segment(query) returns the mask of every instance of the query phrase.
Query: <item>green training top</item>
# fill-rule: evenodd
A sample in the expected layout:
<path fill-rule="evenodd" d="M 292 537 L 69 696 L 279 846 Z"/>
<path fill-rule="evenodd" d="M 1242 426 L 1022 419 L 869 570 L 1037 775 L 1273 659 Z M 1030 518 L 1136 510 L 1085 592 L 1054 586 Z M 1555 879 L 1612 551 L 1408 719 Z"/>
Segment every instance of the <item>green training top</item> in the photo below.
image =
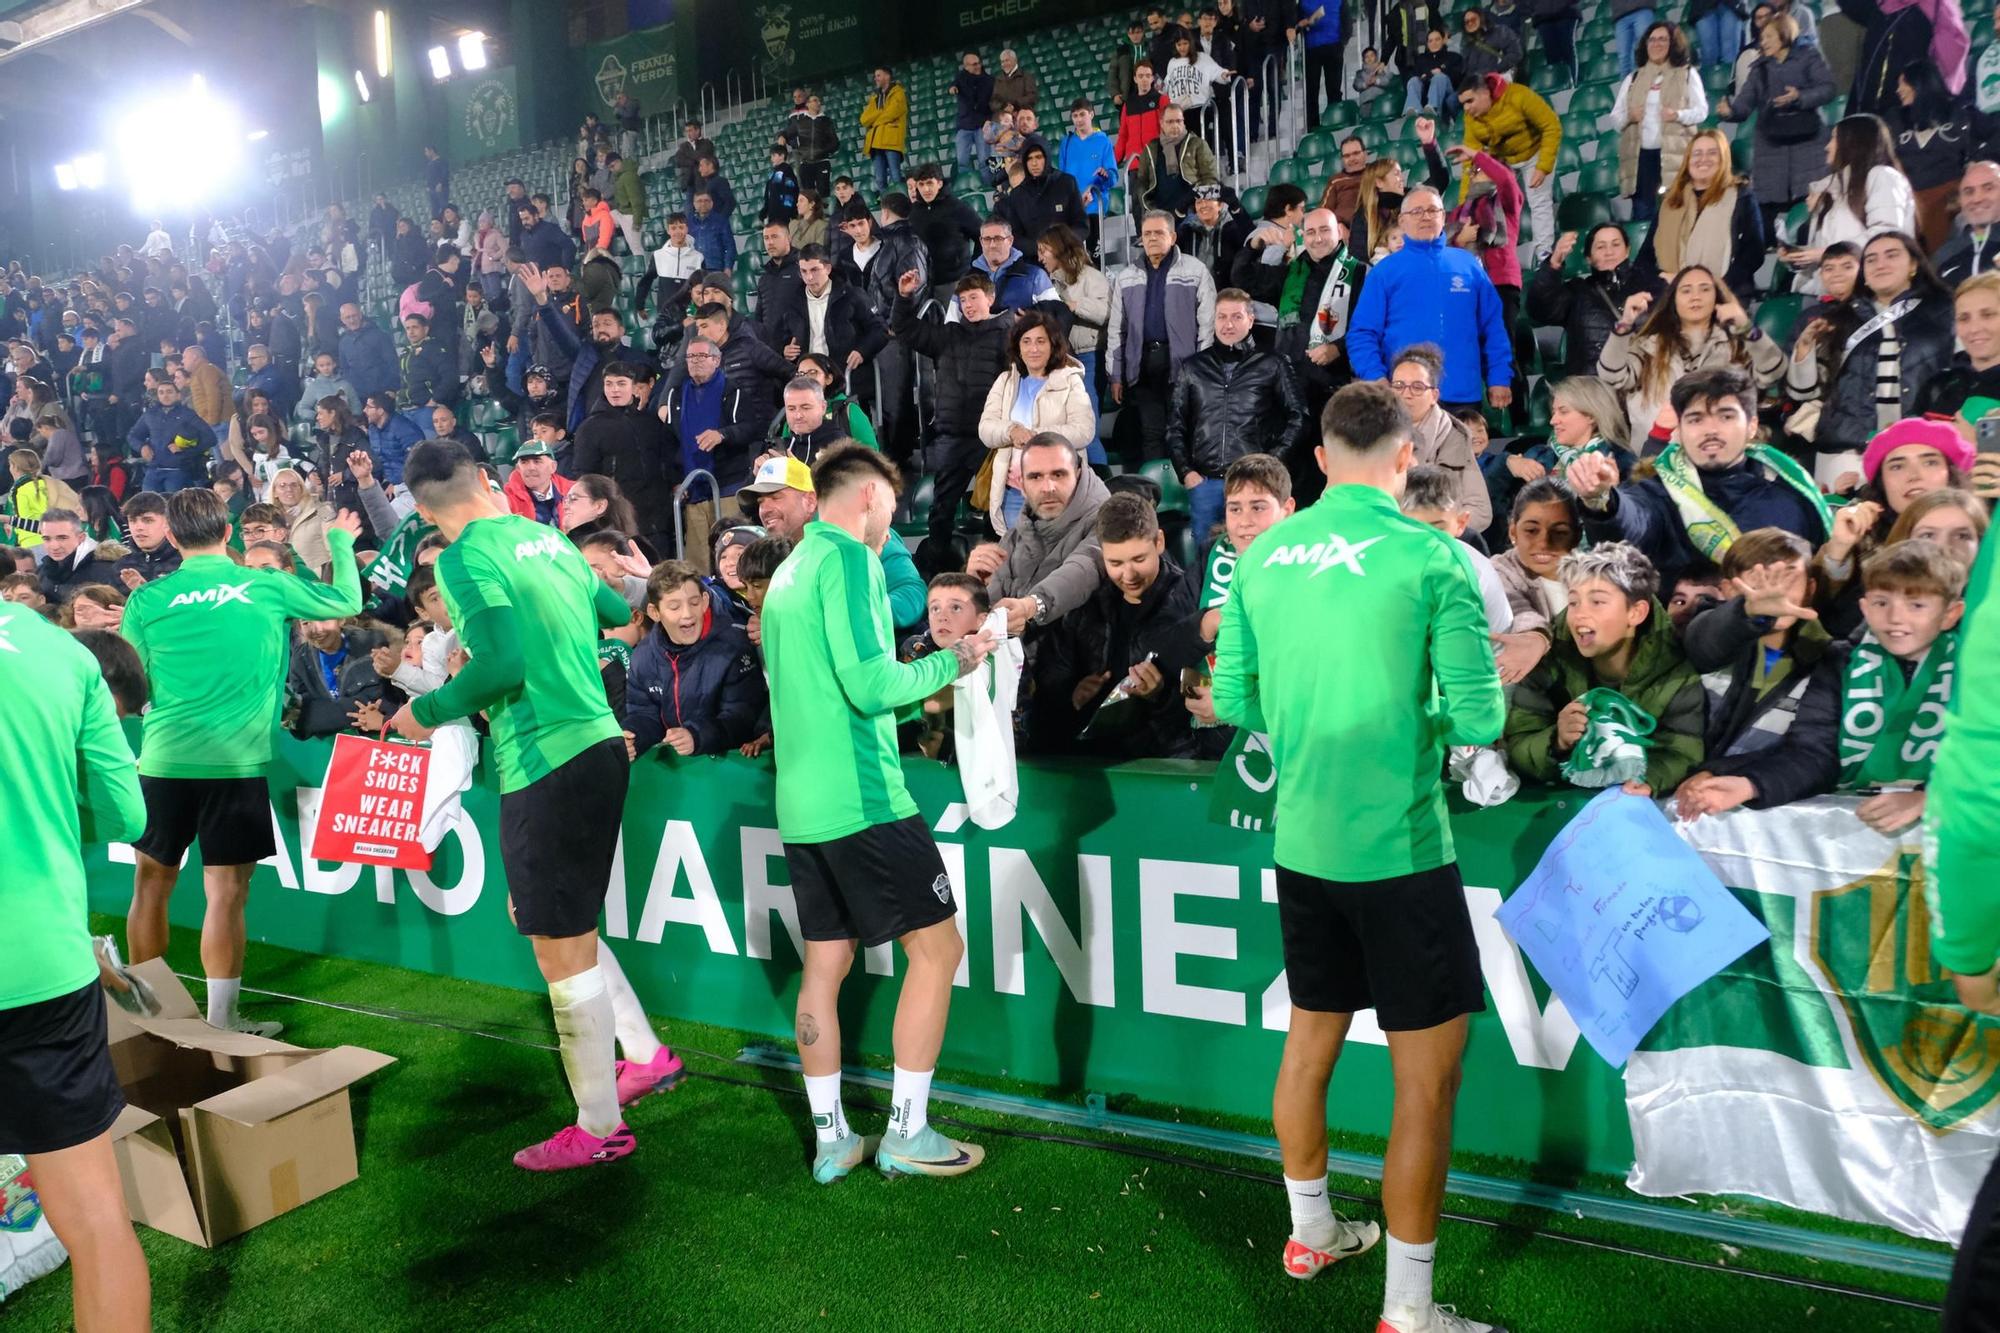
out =
<path fill-rule="evenodd" d="M 0 885 L 0 922 L 6 923 L 5 965 L 0 967 L 0 1011 L 70 994 L 95 981 L 99 974 L 90 943 L 81 844 L 87 841 L 128 841 L 142 834 L 146 818 L 133 760 L 95 658 L 69 635 L 27 608 L 0 604 L 0 694 L 15 704 L 0 711 L 0 771 L 12 776 Z"/>
<path fill-rule="evenodd" d="M 904 783 L 896 742 L 894 709 L 922 701 L 957 678 L 957 656 L 943 651 L 907 664 L 896 661 L 884 570 L 873 552 L 843 529 L 815 519 L 773 577 L 761 612 L 762 644 L 772 688 L 771 711 L 777 762 L 776 804 L 780 837 L 789 844 L 826 842 L 918 813 Z"/>
<path fill-rule="evenodd" d="M 1454 856 L 1441 781 L 1448 745 L 1487 745 L 1500 737 L 1506 712 L 1476 577 L 1457 540 L 1401 514 L 1388 494 L 1371 487 L 1343 484 L 1262 535 L 1235 571 L 1219 638 L 1212 699 L 1221 720 L 1269 734 L 1277 775 L 1275 850 L 1277 863 L 1292 871 L 1334 881 L 1363 882 L 1406 875 L 1448 864 Z"/>
<path fill-rule="evenodd" d="M 257 776 L 269 763 L 292 651 L 287 622 L 294 619 L 336 619 L 359 613 L 361 589 L 349 533 L 333 527 L 327 533 L 335 570 L 332 585 L 312 583 L 280 571 L 244 567 L 221 555 L 194 556 L 174 571 L 133 591 L 120 630 L 137 651 L 148 676 L 153 708 L 145 715 L 139 772 L 148 777 L 227 778 Z"/>
<path fill-rule="evenodd" d="M 1992 664 L 2000 660 L 2000 588 L 1995 588 L 2000 540 L 1984 541 L 1971 573 L 1957 659 L 1958 665 L 1943 742 L 1934 762 L 1926 800 L 1924 844 L 1929 856 L 1925 883 L 1930 899 L 1934 961 L 1955 972 L 1974 976 L 1990 970 L 2000 956 L 2000 786 L 1992 777 L 2000 768 L 2000 690 Z"/>
<path fill-rule="evenodd" d="M 485 710 L 503 794 L 530 786 L 599 741 L 620 737 L 621 729 L 607 702 L 597 656 L 598 627 L 628 623 L 631 614 L 622 596 L 606 586 L 567 537 L 544 524 L 511 514 L 477 518 L 441 553 L 435 567 L 436 581 L 470 662 L 452 681 L 414 701 L 416 719 L 429 728 Z"/>

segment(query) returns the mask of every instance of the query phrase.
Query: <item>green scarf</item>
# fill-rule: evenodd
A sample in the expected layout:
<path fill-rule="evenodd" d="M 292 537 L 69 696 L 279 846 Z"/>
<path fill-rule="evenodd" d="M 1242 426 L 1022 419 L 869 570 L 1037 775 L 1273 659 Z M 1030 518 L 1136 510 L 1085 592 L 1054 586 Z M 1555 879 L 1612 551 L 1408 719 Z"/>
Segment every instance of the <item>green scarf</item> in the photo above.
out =
<path fill-rule="evenodd" d="M 1701 487 L 1697 469 L 1687 459 L 1679 441 L 1669 445 L 1654 459 L 1657 473 L 1681 517 L 1690 545 L 1708 561 L 1718 564 L 1741 532 L 1728 514 L 1710 500 Z M 1754 443 L 1749 446 L 1746 457 L 1770 469 L 1808 501 L 1820 518 L 1823 533 L 1832 533 L 1831 513 L 1814 480 L 1798 463 L 1777 449 Z"/>
<path fill-rule="evenodd" d="M 1906 682 L 1900 668 L 1870 632 L 1853 648 L 1843 676 L 1840 730 L 1841 787 L 1850 788 L 1927 781 L 1943 732 L 1952 690 L 1958 633 L 1951 629 L 1935 640 Z"/>
<path fill-rule="evenodd" d="M 1220 761 L 1211 783 L 1210 822 L 1248 831 L 1270 830 L 1275 822 L 1276 761 L 1267 735 L 1244 728 L 1237 730 L 1234 740 Z"/>
<path fill-rule="evenodd" d="M 1651 736 L 1658 724 L 1652 716 L 1620 692 L 1608 687 L 1595 687 L 1577 700 L 1585 705 L 1589 719 L 1585 733 L 1562 764 L 1562 776 L 1573 785 L 1589 788 L 1608 787 L 1646 777 L 1646 751 L 1653 743 Z"/>
<path fill-rule="evenodd" d="M 408 577 L 414 568 L 417 548 L 423 539 L 436 529 L 418 514 L 412 511 L 386 539 L 376 557 L 362 573 L 364 581 L 386 594 L 400 595 L 406 586 Z"/>
<path fill-rule="evenodd" d="M 1204 611 L 1220 607 L 1226 603 L 1239 554 L 1227 537 L 1218 538 L 1212 545 L 1205 568 L 1199 606 Z"/>
<path fill-rule="evenodd" d="M 1300 322 L 1306 286 L 1311 266 L 1310 258 L 1302 253 L 1289 264 L 1277 309 L 1278 313 L 1278 328 L 1292 327 Z"/>
<path fill-rule="evenodd" d="M 1547 444 L 1556 457 L 1557 465 L 1551 474 L 1560 477 L 1575 460 L 1593 452 L 1615 457 L 1613 449 L 1600 438 L 1594 437 L 1584 445 L 1576 447 L 1566 446 L 1550 439 Z"/>

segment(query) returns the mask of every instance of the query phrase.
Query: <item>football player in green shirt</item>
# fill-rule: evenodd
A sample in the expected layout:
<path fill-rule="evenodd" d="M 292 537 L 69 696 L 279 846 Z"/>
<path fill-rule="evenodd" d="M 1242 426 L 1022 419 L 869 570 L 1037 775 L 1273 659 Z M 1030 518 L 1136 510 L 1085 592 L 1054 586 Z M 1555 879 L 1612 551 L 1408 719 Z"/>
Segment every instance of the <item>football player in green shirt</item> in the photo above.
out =
<path fill-rule="evenodd" d="M 361 609 L 361 587 L 352 551 L 359 519 L 344 510 L 327 526 L 334 581 L 323 586 L 276 570 L 243 567 L 226 550 L 232 529 L 227 504 L 210 489 L 188 487 L 165 498 L 168 537 L 183 559 L 176 571 L 135 588 L 120 627 L 145 667 L 153 706 L 144 719 L 139 772 L 148 814 L 144 836 L 136 842 L 135 895 L 128 918 L 127 948 L 134 963 L 163 955 L 168 941 L 168 905 L 185 853 L 199 840 L 206 902 L 201 942 L 209 1021 L 217 1026 L 272 1038 L 280 1024 L 247 1021 L 237 1013 L 246 935 L 244 912 L 251 873 L 276 847 L 266 779 L 291 651 L 289 621 L 352 616 Z"/>
<path fill-rule="evenodd" d="M 150 1287 L 145 1259 L 131 1226 L 109 1131 L 125 1104 L 109 1054 L 105 1002 L 88 928 L 82 843 L 132 839 L 143 830 L 146 815 L 133 760 L 95 657 L 77 641 L 28 608 L 0 603 L 0 694 L 15 704 L 0 711 L 0 769 L 13 776 L 0 885 L 0 922 L 5 922 L 5 966 L 0 968 L 0 1154 L 24 1154 L 50 1224 L 72 1258 L 75 1324 L 79 1329 L 133 1331 L 149 1328 Z"/>
<path fill-rule="evenodd" d="M 1456 539 L 1400 513 L 1397 502 L 1414 455 L 1409 416 L 1387 384 L 1372 381 L 1343 387 L 1326 404 L 1317 454 L 1328 483 L 1321 500 L 1265 532 L 1236 570 L 1224 609 L 1212 700 L 1219 718 L 1269 735 L 1277 774 L 1275 852 L 1279 917 L 1292 1007 L 1272 1110 L 1294 1225 L 1282 1259 L 1288 1275 L 1303 1279 L 1373 1246 L 1380 1230 L 1332 1215 L 1325 1189 L 1329 1079 L 1356 1010 L 1373 1009 L 1390 1047 L 1396 1096 L 1382 1184 L 1390 1253 L 1380 1333 L 1484 1333 L 1492 1328 L 1434 1304 L 1430 1278 L 1468 1015 L 1485 1008 L 1479 957 L 1451 843 L 1441 783 L 1448 745 L 1490 745 L 1503 730 L 1504 703 L 1473 568 Z"/>
<path fill-rule="evenodd" d="M 761 609 L 761 641 L 771 682 L 771 714 L 777 758 L 776 809 L 806 954 L 795 1023 L 816 1139 L 815 1180 L 831 1184 L 867 1159 L 867 1142 L 849 1129 L 840 1100 L 839 990 L 860 945 L 900 941 L 908 958 L 895 1019 L 891 1120 L 875 1158 L 884 1174 L 958 1175 L 978 1166 L 984 1150 L 946 1138 L 926 1120 L 929 1087 L 947 1020 L 954 975 L 963 952 L 951 884 L 934 841 L 904 784 L 895 733 L 895 710 L 916 704 L 972 670 L 992 649 L 992 639 L 981 632 L 914 663 L 897 662 L 886 579 L 877 554 L 889 533 L 901 480 L 894 464 L 867 446 L 849 443 L 822 452 L 812 472 L 819 512 L 773 577 Z"/>
<path fill-rule="evenodd" d="M 503 498 L 490 491 L 469 452 L 454 442 L 429 441 L 411 449 L 402 478 L 421 515 L 450 542 L 434 565 L 436 583 L 469 662 L 450 682 L 402 707 L 389 724 L 407 739 L 422 740 L 443 723 L 485 712 L 500 789 L 501 854 L 516 928 L 528 938 L 550 992 L 563 1065 L 578 1108 L 576 1123 L 514 1155 L 515 1164 L 530 1171 L 555 1171 L 607 1163 L 628 1156 L 636 1145 L 621 1116 L 615 1053 L 620 986 L 600 957 L 598 923 L 612 873 L 630 773 L 624 737 L 605 696 L 597 658 L 598 630 L 626 625 L 631 613 L 621 594 L 606 586 L 568 538 L 551 527 L 510 513 Z"/>

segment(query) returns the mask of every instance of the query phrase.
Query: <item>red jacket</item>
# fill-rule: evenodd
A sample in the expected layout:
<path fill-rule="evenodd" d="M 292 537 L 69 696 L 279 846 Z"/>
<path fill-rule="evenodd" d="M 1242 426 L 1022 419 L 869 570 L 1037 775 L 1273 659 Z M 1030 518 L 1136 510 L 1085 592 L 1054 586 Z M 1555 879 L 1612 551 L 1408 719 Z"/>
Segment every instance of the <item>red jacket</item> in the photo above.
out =
<path fill-rule="evenodd" d="M 520 472 L 517 467 L 510 474 L 503 488 L 503 493 L 512 512 L 517 515 L 539 521 L 536 511 L 534 498 L 528 491 Z M 550 520 L 559 526 L 560 502 L 575 483 L 571 480 L 558 474 L 552 477 L 552 486 L 556 497 L 558 513 L 556 519 Z"/>
<path fill-rule="evenodd" d="M 1166 104 L 1157 87 L 1146 95 L 1135 94 L 1127 97 L 1114 147 L 1117 162 L 1121 170 L 1131 164 L 1160 133 L 1159 124 L 1160 110 Z"/>
<path fill-rule="evenodd" d="M 598 205 L 585 214 L 581 224 L 584 248 L 609 250 L 614 227 L 610 205 L 601 199 Z"/>

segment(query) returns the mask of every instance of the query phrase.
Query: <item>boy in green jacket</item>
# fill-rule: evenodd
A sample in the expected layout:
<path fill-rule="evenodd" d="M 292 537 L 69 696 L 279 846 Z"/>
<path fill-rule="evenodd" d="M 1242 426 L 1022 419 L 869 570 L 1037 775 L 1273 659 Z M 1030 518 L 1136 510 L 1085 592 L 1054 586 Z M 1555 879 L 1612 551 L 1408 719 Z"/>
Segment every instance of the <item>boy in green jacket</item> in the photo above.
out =
<path fill-rule="evenodd" d="M 1547 782 L 1569 781 L 1581 786 L 1606 786 L 1598 756 L 1618 750 L 1620 741 L 1645 748 L 1644 773 L 1624 783 L 1632 794 L 1665 796 L 1704 758 L 1705 698 L 1700 679 L 1684 657 L 1659 598 L 1659 575 L 1647 557 L 1631 544 L 1616 541 L 1564 556 L 1558 572 L 1568 592 L 1568 608 L 1557 620 L 1551 653 L 1515 688 L 1503 739 L 1509 761 L 1521 775 Z"/>

